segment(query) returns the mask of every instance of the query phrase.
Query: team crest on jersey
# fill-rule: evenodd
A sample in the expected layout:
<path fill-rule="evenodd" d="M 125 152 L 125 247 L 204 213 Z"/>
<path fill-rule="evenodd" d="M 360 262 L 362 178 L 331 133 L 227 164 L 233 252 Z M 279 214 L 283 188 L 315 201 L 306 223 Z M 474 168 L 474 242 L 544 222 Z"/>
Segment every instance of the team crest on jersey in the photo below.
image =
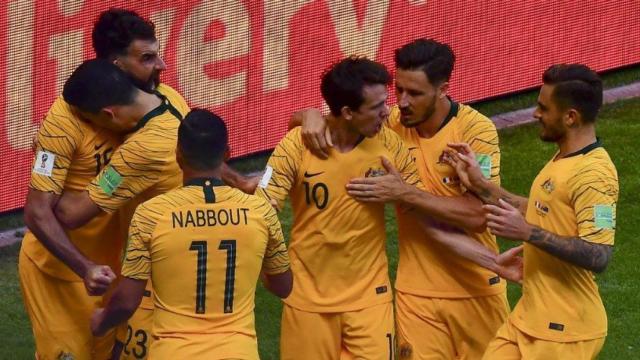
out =
<path fill-rule="evenodd" d="M 370 167 L 365 173 L 365 177 L 378 177 L 383 176 L 387 174 L 385 170 L 381 168 L 376 168 Z"/>
<path fill-rule="evenodd" d="M 550 177 L 549 179 L 545 180 L 543 184 L 541 186 L 544 191 L 548 194 L 550 194 L 554 191 L 555 187 Z"/>
<path fill-rule="evenodd" d="M 58 354 L 57 360 L 74 360 L 75 358 L 72 353 L 68 352 L 61 351 L 59 355 Z"/>
<path fill-rule="evenodd" d="M 446 164 L 445 160 L 446 161 L 449 157 L 449 154 L 445 151 L 443 150 L 438 158 L 437 164 Z"/>
<path fill-rule="evenodd" d="M 540 215 L 544 215 L 548 214 L 550 208 L 539 201 L 536 200 L 534 204 L 537 211 Z"/>

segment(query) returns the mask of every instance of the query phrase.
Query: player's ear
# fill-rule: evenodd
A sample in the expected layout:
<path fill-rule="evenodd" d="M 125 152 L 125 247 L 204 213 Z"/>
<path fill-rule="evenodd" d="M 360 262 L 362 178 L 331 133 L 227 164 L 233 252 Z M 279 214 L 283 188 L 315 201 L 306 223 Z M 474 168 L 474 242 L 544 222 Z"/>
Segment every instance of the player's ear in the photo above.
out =
<path fill-rule="evenodd" d="M 344 119 L 349 120 L 351 120 L 353 116 L 353 111 L 347 106 L 343 106 L 341 109 L 341 115 Z"/>
<path fill-rule="evenodd" d="M 439 97 L 442 98 L 446 96 L 447 96 L 449 88 L 449 83 L 450 82 L 446 81 L 444 82 L 438 86 Z"/>
<path fill-rule="evenodd" d="M 569 128 L 575 127 L 580 125 L 581 121 L 581 117 L 579 112 L 576 109 L 570 108 L 564 113 L 563 118 L 563 120 L 566 127 Z"/>

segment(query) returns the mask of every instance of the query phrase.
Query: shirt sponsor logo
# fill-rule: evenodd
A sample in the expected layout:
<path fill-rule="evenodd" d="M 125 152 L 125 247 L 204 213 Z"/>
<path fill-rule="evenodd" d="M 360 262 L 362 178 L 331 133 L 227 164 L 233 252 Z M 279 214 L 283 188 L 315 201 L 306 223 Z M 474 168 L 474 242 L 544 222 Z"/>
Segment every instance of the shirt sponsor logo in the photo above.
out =
<path fill-rule="evenodd" d="M 45 151 L 38 151 L 36 156 L 36 160 L 34 165 L 33 172 L 42 175 L 50 177 L 52 176 L 52 172 L 55 160 L 55 154 Z"/>
<path fill-rule="evenodd" d="M 323 173 L 325 172 L 323 171 L 315 173 L 310 173 L 307 171 L 305 171 L 304 176 L 303 174 L 304 178 L 309 178 L 314 177 Z"/>
<path fill-rule="evenodd" d="M 387 292 L 388 290 L 387 286 L 386 285 L 384 286 L 380 286 L 375 289 L 377 295 L 378 294 L 383 294 Z"/>

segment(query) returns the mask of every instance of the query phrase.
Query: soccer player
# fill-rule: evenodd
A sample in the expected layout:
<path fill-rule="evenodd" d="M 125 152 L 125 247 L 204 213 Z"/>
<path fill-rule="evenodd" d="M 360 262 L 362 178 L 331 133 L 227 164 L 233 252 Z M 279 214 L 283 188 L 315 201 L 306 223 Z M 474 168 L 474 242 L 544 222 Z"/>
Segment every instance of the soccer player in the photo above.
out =
<path fill-rule="evenodd" d="M 486 230 L 482 202 L 462 187 L 454 169 L 445 163 L 447 143 L 464 141 L 470 144 L 481 160 L 483 176 L 499 185 L 500 155 L 497 132 L 493 123 L 489 119 L 470 107 L 456 102 L 447 95 L 455 58 L 450 46 L 433 40 L 418 39 L 397 49 L 395 55 L 396 72 L 395 83 L 397 106 L 393 107 L 385 125 L 399 135 L 411 151 L 427 192 L 405 183 L 396 176 L 355 179 L 347 186 L 350 194 L 359 200 L 367 202 L 395 201 L 414 208 L 434 218 L 463 229 L 479 243 L 497 253 L 498 249 L 494 236 Z M 491 267 L 483 266 L 472 258 L 460 256 L 424 231 L 413 216 L 398 211 L 399 235 L 399 261 L 396 284 L 396 312 L 399 352 L 400 358 L 456 358 L 479 359 L 494 334 L 507 317 L 509 309 L 506 297 L 506 285 Z M 302 132 L 309 134 L 305 143 L 327 146 L 324 128 L 324 121 L 317 111 L 306 111 Z"/>
<path fill-rule="evenodd" d="M 543 85 L 540 91 L 534 116 L 541 124 L 540 138 L 544 141 L 557 143 L 558 150 L 533 181 L 528 199 L 512 194 L 479 176 L 479 165 L 473 159 L 473 151 L 465 144 L 452 144 L 459 154 L 447 160 L 458 170 L 465 185 L 487 203 L 487 225 L 495 235 L 524 242 L 524 279 L 523 294 L 516 307 L 490 344 L 483 359 L 553 358 L 558 359 L 595 359 L 602 347 L 607 333 L 607 317 L 593 274 L 603 272 L 610 260 L 613 250 L 617 201 L 619 189 L 617 172 L 608 154 L 596 136 L 595 121 L 603 100 L 602 83 L 598 75 L 586 66 L 575 64 L 552 65 L 543 73 Z"/>
<path fill-rule="evenodd" d="M 36 153 L 25 209 L 25 222 L 30 230 L 23 240 L 20 254 L 19 271 L 24 303 L 30 319 L 39 358 L 56 358 L 67 355 L 77 358 L 107 358 L 113 344 L 113 335 L 94 340 L 88 328 L 90 313 L 103 301 L 101 297 L 90 296 L 104 293 L 118 270 L 125 237 L 119 234 L 120 217 L 103 213 L 78 229 L 65 231 L 53 212 L 62 191 L 82 191 L 109 161 L 114 149 L 123 141 L 119 135 L 84 120 L 59 96 L 48 112 L 37 134 Z M 113 62 L 129 73 L 128 77 L 149 92 L 152 88 L 170 99 L 177 106 L 188 111 L 186 103 L 175 91 L 166 85 L 157 83 L 158 73 L 166 67 L 159 57 L 153 25 L 131 11 L 112 9 L 102 13 L 95 24 L 92 36 L 96 56 Z"/>
<path fill-rule="evenodd" d="M 348 58 L 331 67 L 322 77 L 321 88 L 322 94 L 336 118 L 327 125 L 332 131 L 335 147 L 326 160 L 319 159 L 306 150 L 302 142 L 300 128 L 295 128 L 278 144 L 269 160 L 266 173 L 258 193 L 281 204 L 290 194 L 294 215 L 294 221 L 290 243 L 290 253 L 293 271 L 296 275 L 296 284 L 290 296 L 285 301 L 282 317 L 280 351 L 282 359 L 338 359 L 343 350 L 357 358 L 376 359 L 389 359 L 393 353 L 394 330 L 392 300 L 385 250 L 385 223 L 383 205 L 358 203 L 346 194 L 345 184 L 354 176 L 379 176 L 384 170 L 379 156 L 390 158 L 407 180 L 415 185 L 419 181 L 407 149 L 403 147 L 397 136 L 388 130 L 380 131 L 389 111 L 386 104 L 389 75 L 383 65 L 363 58 Z"/>
<path fill-rule="evenodd" d="M 148 355 L 154 359 L 259 359 L 254 321 L 254 303 L 256 284 L 261 272 L 265 275 L 267 288 L 279 297 L 287 297 L 291 291 L 293 280 L 286 248 L 276 212 L 268 202 L 261 198 L 224 185 L 221 179 L 221 165 L 228 152 L 226 127 L 219 117 L 205 110 L 192 110 L 179 126 L 177 161 L 183 171 L 183 186 L 145 202 L 137 208 L 131 223 L 129 241 L 122 271 L 124 278 L 118 285 L 106 308 L 97 310 L 92 320 L 92 330 L 99 335 L 131 316 L 140 302 L 148 279 L 152 279 L 154 290 L 153 334 L 155 338 Z"/>

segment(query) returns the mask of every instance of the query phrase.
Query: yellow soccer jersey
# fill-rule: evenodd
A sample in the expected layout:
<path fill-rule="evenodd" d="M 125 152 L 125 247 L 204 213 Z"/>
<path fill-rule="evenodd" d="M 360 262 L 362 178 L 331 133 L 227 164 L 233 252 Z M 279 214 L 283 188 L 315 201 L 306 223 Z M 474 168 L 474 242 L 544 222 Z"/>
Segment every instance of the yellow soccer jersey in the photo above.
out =
<path fill-rule="evenodd" d="M 303 146 L 299 127 L 290 131 L 277 146 L 269 160 L 266 172 L 260 184 L 259 194 L 282 204 L 286 197 L 290 195 L 294 216 L 294 220 L 289 249 L 295 281 L 292 293 L 285 301 L 288 305 L 301 310 L 313 312 L 339 312 L 356 310 L 391 301 L 392 297 L 389 281 L 387 260 L 385 250 L 385 231 L 384 204 L 358 202 L 347 194 L 345 186 L 352 178 L 379 175 L 384 172 L 380 156 L 386 156 L 401 173 L 407 182 L 418 186 L 419 181 L 415 166 L 408 152 L 397 135 L 386 128 L 373 138 L 365 138 L 352 150 L 344 154 L 332 149 L 327 160 L 316 158 Z"/>
<path fill-rule="evenodd" d="M 104 211 L 108 213 L 115 211 L 135 197 L 139 196 L 144 200 L 166 192 L 179 186 L 181 181 L 181 171 L 176 161 L 177 132 L 181 119 L 188 112 L 188 108 L 184 109 L 177 109 L 169 102 L 167 98 L 163 98 L 162 104 L 145 115 L 140 121 L 137 128 L 113 154 L 110 164 L 102 170 L 100 174 L 94 178 L 88 188 L 91 199 Z"/>
<path fill-rule="evenodd" d="M 460 298 L 498 294 L 505 291 L 506 285 L 496 274 L 454 254 L 443 246 L 426 237 L 413 217 L 398 212 L 399 240 L 399 263 L 395 288 L 401 291 L 412 295 L 449 298 Z M 387 125 L 398 134 L 411 151 L 416 163 L 422 182 L 430 193 L 441 196 L 459 196 L 465 192 L 458 179 L 455 170 L 442 161 L 448 142 L 468 142 L 477 155 L 484 175 L 499 185 L 500 156 L 497 131 L 492 121 L 470 107 L 452 101 L 451 110 L 438 131 L 433 137 L 426 139 L 419 136 L 415 128 L 406 128 L 400 122 L 400 112 L 397 106 L 392 108 Z M 494 236 L 487 230 L 482 233 L 469 233 L 472 237 L 488 248 L 497 252 L 498 248 Z"/>
<path fill-rule="evenodd" d="M 254 320 L 254 301 L 256 285 L 261 269 L 267 274 L 279 274 L 289 269 L 289 260 L 276 212 L 268 202 L 256 196 L 244 194 L 239 190 L 225 186 L 217 179 L 193 179 L 183 187 L 152 199 L 139 206 L 131 222 L 129 242 L 122 272 L 128 278 L 144 280 L 151 278 L 155 289 L 154 298 L 155 305 L 153 332 L 155 336 L 169 336 L 180 333 L 202 333 L 233 332 L 255 335 Z"/>
<path fill-rule="evenodd" d="M 82 191 L 109 161 L 114 150 L 122 141 L 119 136 L 91 124 L 78 118 L 61 96 L 54 101 L 38 131 L 37 137 L 38 141 L 29 188 L 60 195 L 63 191 Z M 118 226 L 117 221 L 108 214 L 102 214 L 78 229 L 67 231 L 69 238 L 84 255 L 96 262 L 110 265 L 115 269 L 119 268 L 120 256 L 125 237 L 115 238 L 105 241 L 101 235 Z M 43 271 L 54 277 L 70 281 L 82 280 L 44 247 L 30 231 L 23 238 L 22 249 L 29 258 Z"/>
<path fill-rule="evenodd" d="M 531 187 L 526 218 L 528 222 L 552 233 L 562 236 L 578 237 L 593 243 L 614 245 L 616 210 L 619 189 L 616 169 L 606 151 L 597 142 L 570 156 L 548 162 L 536 178 Z M 592 272 L 564 261 L 532 245 L 524 244 L 524 274 L 523 295 L 511 316 L 514 325 L 530 336 L 546 340 L 564 342 L 580 341 L 604 337 L 607 332 L 607 318 Z"/>

